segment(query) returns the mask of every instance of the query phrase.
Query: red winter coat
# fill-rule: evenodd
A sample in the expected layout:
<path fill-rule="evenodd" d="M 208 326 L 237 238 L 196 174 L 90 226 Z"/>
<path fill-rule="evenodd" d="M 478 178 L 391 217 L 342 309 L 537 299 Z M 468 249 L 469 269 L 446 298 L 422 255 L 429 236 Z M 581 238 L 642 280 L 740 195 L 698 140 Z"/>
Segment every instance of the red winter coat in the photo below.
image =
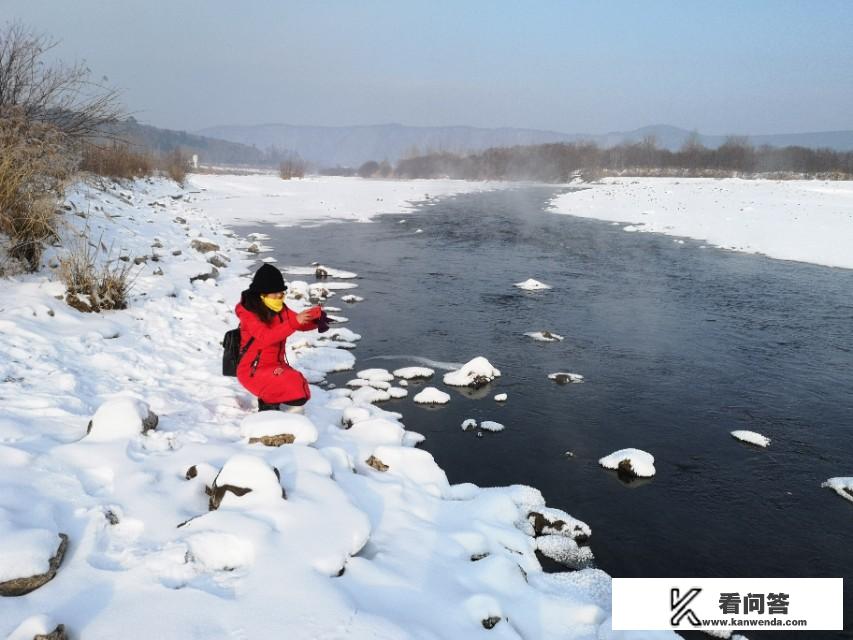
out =
<path fill-rule="evenodd" d="M 250 339 L 255 338 L 239 362 L 237 369 L 237 379 L 247 390 L 267 403 L 281 403 L 310 398 L 310 393 L 308 384 L 303 375 L 288 364 L 285 351 L 285 340 L 296 331 L 308 331 L 317 328 L 315 320 L 305 324 L 299 324 L 295 312 L 286 307 L 267 325 L 254 313 L 237 304 L 235 310 L 240 322 L 241 350 L 245 348 Z M 313 315 L 320 316 L 316 311 Z"/>

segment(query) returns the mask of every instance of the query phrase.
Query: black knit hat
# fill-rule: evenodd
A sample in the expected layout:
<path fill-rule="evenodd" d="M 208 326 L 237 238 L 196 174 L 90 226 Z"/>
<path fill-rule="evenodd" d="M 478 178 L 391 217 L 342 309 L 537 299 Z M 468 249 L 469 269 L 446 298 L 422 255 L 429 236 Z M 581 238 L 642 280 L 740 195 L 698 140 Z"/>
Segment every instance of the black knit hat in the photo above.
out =
<path fill-rule="evenodd" d="M 265 262 L 255 273 L 249 288 L 250 292 L 256 294 L 265 294 L 281 292 L 286 290 L 284 279 L 279 269 Z"/>

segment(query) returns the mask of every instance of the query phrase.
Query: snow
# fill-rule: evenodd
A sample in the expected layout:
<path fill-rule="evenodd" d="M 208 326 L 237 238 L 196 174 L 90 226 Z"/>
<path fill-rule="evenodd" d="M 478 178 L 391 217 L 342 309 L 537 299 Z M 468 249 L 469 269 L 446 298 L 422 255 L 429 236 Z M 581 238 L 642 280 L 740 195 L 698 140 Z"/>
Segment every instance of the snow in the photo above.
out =
<path fill-rule="evenodd" d="M 771 440 L 762 434 L 753 431 L 745 430 L 736 430 L 731 432 L 731 435 L 738 440 L 761 447 L 766 447 L 770 444 Z"/>
<path fill-rule="evenodd" d="M 642 450 L 633 448 L 626 448 L 614 452 L 600 459 L 599 464 L 605 468 L 614 470 L 619 469 L 620 464 L 625 462 L 629 463 L 634 475 L 641 477 L 651 477 L 655 475 L 654 458 L 651 454 Z"/>
<path fill-rule="evenodd" d="M 465 431 L 476 428 L 477 426 L 477 420 L 469 418 L 464 420 L 461 425 L 462 430 Z"/>
<path fill-rule="evenodd" d="M 500 376 L 500 371 L 496 368 L 484 357 L 478 356 L 473 359 L 464 365 L 459 369 L 445 374 L 443 378 L 444 383 L 451 386 L 481 386 Z"/>
<path fill-rule="evenodd" d="M 70 547 L 53 582 L 22 597 L 0 599 L 0 637 L 31 638 L 64 623 L 71 637 L 183 640 L 229 637 L 467 638 L 474 637 L 599 638 L 609 633 L 609 576 L 589 568 L 561 577 L 546 576 L 535 554 L 538 544 L 525 527 L 529 512 L 548 509 L 538 490 L 517 486 L 482 489 L 472 484 L 452 485 L 428 452 L 414 448 L 424 437 L 405 428 L 400 415 L 371 404 L 401 387 L 375 389 L 368 382 L 392 382 L 372 376 L 358 389 L 318 387 L 330 372 L 355 369 L 358 334 L 343 329 L 295 334 L 286 344 L 288 360 L 313 383 L 304 415 L 273 411 L 256 413 L 256 399 L 220 372 L 221 336 L 237 324 L 232 310 L 259 256 L 243 250 L 266 237 L 239 238 L 223 224 L 254 219 L 294 225 L 300 220 L 367 219 L 377 213 L 408 209 L 407 200 L 484 187 L 449 181 L 408 182 L 329 179 L 286 182 L 271 176 L 192 176 L 187 190 L 160 179 L 96 188 L 79 183 L 70 190 L 60 233 L 63 239 L 88 224 L 92 234 L 129 256 L 151 256 L 155 241 L 162 245 L 158 260 L 138 265 L 128 310 L 86 315 L 68 307 L 51 268 L 3 281 L 0 291 L 0 379 L 4 380 L 0 441 L 0 578 L 44 571 L 64 532 Z M 193 276 L 210 272 L 209 256 L 190 246 L 199 237 L 215 243 L 226 264 L 213 279 L 190 281 Z M 335 290 L 291 283 L 286 303 L 298 311 L 309 304 L 306 296 Z M 251 437 L 292 433 L 297 441 L 277 447 L 247 443 Z M 483 628 L 480 614 L 502 618 L 490 632 Z M 405 358 L 448 370 L 460 365 Z M 48 248 L 45 264 L 63 255 L 62 249 Z M 366 464 L 372 455 L 388 467 L 382 472 Z"/>
<path fill-rule="evenodd" d="M 515 283 L 514 286 L 520 289 L 528 291 L 537 291 L 551 289 L 551 286 L 539 281 L 532 278 L 530 278 L 522 282 Z"/>
<path fill-rule="evenodd" d="M 853 477 L 835 477 L 829 479 L 820 485 L 824 488 L 829 488 L 835 491 L 840 496 L 852 502 L 853 502 Z"/>
<path fill-rule="evenodd" d="M 411 366 L 397 369 L 392 372 L 394 376 L 408 380 L 421 378 L 424 379 L 432 377 L 435 373 L 434 369 L 426 367 Z"/>
<path fill-rule="evenodd" d="M 413 397 L 413 401 L 420 404 L 447 404 L 450 400 L 450 395 L 434 387 L 426 387 Z"/>
<path fill-rule="evenodd" d="M 853 181 L 707 179 L 699 178 L 608 178 L 587 189 L 561 194 L 553 199 L 550 206 L 553 212 L 610 221 L 631 222 L 624 230 L 661 233 L 701 240 L 712 245 L 730 250 L 763 254 L 773 258 L 798 261 L 836 267 L 853 268 L 853 199 Z"/>
<path fill-rule="evenodd" d="M 499 393 L 494 396 L 494 400 L 498 402 L 506 402 L 508 398 L 508 394 L 506 393 Z"/>
<path fill-rule="evenodd" d="M 479 427 L 484 430 L 495 432 L 503 431 L 506 427 L 502 424 L 494 421 L 486 420 L 481 421 Z"/>
<path fill-rule="evenodd" d="M 529 337 L 537 341 L 550 342 L 560 341 L 565 340 L 563 336 L 547 331 L 538 331 L 534 332 L 526 332 L 524 335 Z"/>

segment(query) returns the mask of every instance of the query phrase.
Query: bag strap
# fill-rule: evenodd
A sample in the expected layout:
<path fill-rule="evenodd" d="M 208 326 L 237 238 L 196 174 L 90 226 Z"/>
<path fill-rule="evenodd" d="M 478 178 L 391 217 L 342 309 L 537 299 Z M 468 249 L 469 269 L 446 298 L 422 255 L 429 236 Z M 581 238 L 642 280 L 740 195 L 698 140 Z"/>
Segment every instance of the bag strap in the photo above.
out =
<path fill-rule="evenodd" d="M 246 344 L 239 352 L 238 361 L 244 356 L 254 341 L 254 336 L 252 336 Z"/>

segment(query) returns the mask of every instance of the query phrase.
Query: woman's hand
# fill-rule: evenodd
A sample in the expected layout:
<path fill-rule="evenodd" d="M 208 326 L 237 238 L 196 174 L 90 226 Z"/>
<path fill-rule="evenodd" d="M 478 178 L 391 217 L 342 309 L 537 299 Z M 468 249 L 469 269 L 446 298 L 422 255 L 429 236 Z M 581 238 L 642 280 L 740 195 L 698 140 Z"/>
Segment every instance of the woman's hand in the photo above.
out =
<path fill-rule="evenodd" d="M 307 324 L 311 322 L 312 318 L 311 317 L 311 313 L 307 309 L 300 312 L 296 315 L 297 322 L 301 325 Z"/>

